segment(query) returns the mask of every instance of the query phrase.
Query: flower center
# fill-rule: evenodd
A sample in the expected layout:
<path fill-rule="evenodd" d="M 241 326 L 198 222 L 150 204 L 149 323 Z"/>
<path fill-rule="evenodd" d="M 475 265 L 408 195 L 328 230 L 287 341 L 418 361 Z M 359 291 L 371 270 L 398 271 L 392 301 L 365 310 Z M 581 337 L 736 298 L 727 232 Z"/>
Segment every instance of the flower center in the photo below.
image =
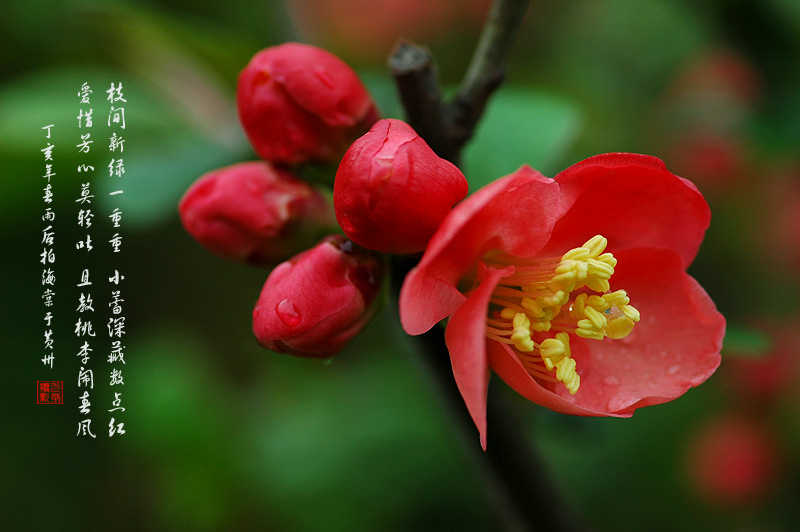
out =
<path fill-rule="evenodd" d="M 598 234 L 581 246 L 570 250 L 559 258 L 555 257 L 521 259 L 501 253 L 490 254 L 484 262 L 487 267 L 503 268 L 511 264 L 515 265 L 515 273 L 501 280 L 491 298 L 485 333 L 488 338 L 510 345 L 531 376 L 542 380 L 562 383 L 572 395 L 576 394 L 580 385 L 580 377 L 576 371 L 576 362 L 571 356 L 569 341 L 571 334 L 592 340 L 621 339 L 628 335 L 640 318 L 639 312 L 632 306 L 625 290 L 610 291 L 609 281 L 618 262 L 611 253 L 604 253 L 608 240 Z M 538 339 L 551 330 L 555 336 L 538 342 L 534 340 L 534 333 Z"/>

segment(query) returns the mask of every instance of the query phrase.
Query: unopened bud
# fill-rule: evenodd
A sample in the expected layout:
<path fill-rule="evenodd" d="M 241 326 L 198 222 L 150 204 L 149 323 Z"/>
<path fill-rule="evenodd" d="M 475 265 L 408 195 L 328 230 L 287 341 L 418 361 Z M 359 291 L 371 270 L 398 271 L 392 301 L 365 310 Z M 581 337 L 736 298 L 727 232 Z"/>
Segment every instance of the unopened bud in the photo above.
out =
<path fill-rule="evenodd" d="M 286 164 L 296 164 L 305 162 L 336 163 L 350 143 L 369 128 L 378 119 L 378 112 L 368 92 L 352 69 L 335 55 L 316 47 L 298 43 L 288 43 L 263 50 L 255 55 L 239 76 L 237 92 L 238 114 L 243 127 L 256 153 L 265 160 Z"/>
<path fill-rule="evenodd" d="M 455 204 L 466 196 L 469 187 L 465 177 L 455 165 L 437 156 L 424 140 L 407 124 L 399 120 L 385 119 L 376 123 L 369 132 L 354 142 L 340 163 L 334 183 L 334 204 L 337 220 L 346 235 L 359 245 L 378 251 L 393 253 L 414 253 L 423 251 L 436 229 Z"/>
<path fill-rule="evenodd" d="M 384 272 L 384 265 L 378 257 L 370 251 L 359 248 L 341 235 L 327 237 L 316 246 L 277 266 L 268 277 L 253 311 L 253 331 L 259 343 L 270 350 L 302 356 L 327 358 L 339 351 L 365 327 L 375 310 L 373 303 L 380 289 Z"/>
<path fill-rule="evenodd" d="M 266 162 L 245 162 L 222 168 L 205 174 L 188 189 L 179 203 L 179 211 L 183 225 L 187 232 L 206 249 L 223 259 L 257 265 L 273 265 L 289 257 L 318 240 L 320 234 L 333 224 L 333 213 L 327 199 L 317 190 L 285 170 L 277 168 Z"/>

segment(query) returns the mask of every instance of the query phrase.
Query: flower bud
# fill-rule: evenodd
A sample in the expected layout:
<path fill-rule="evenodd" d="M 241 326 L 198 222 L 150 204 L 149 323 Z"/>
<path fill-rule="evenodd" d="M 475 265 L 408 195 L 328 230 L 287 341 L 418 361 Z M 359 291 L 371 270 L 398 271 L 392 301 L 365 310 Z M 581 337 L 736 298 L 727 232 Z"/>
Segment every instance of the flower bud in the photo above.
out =
<path fill-rule="evenodd" d="M 352 141 L 364 132 L 377 120 L 378 112 L 368 92 L 352 69 L 337 57 L 322 49 L 299 43 L 287 43 L 263 50 L 255 55 L 239 76 L 237 92 L 238 114 L 243 127 L 257 154 L 264 159 L 277 163 L 292 164 L 306 162 L 335 163 Z"/>
<path fill-rule="evenodd" d="M 437 156 L 422 138 L 407 123 L 392 119 L 384 119 L 376 123 L 369 132 L 354 142 L 340 163 L 334 183 L 334 204 L 337 220 L 347 236 L 359 245 L 378 251 L 394 253 L 413 253 L 423 251 L 436 229 L 455 204 L 466 196 L 469 187 L 465 177 L 455 165 Z"/>
<path fill-rule="evenodd" d="M 327 358 L 341 350 L 347 342 L 360 333 L 374 312 L 373 301 L 380 289 L 384 268 L 379 258 L 370 252 L 359 248 L 340 234 L 325 238 L 316 246 L 279 265 L 270 273 L 253 311 L 253 331 L 259 343 L 264 347 L 277 352 L 285 352 L 300 356 Z"/>
<path fill-rule="evenodd" d="M 241 163 L 219 169 L 205 174 L 188 189 L 179 203 L 179 211 L 184 228 L 192 237 L 213 254 L 227 260 L 265 266 L 275 264 L 306 248 L 318 239 L 321 232 L 333 225 L 333 214 L 328 201 L 319 191 L 292 176 L 289 172 L 262 161 Z"/>

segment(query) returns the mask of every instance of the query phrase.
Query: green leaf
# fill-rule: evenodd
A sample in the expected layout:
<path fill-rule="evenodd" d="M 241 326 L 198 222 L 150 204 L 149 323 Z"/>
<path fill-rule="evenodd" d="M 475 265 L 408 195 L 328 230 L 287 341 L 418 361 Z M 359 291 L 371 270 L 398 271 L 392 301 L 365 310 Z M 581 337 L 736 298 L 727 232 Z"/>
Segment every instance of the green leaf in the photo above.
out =
<path fill-rule="evenodd" d="M 759 358 L 767 355 L 772 346 L 772 341 L 768 334 L 762 331 L 734 326 L 728 325 L 723 343 L 722 355 L 747 358 Z"/>
<path fill-rule="evenodd" d="M 569 100 L 549 93 L 505 88 L 494 95 L 479 126 L 475 136 L 464 152 L 464 169 L 472 191 L 527 164 L 547 175 L 552 175 L 557 170 L 561 159 L 580 133 L 582 119 L 577 107 Z"/>

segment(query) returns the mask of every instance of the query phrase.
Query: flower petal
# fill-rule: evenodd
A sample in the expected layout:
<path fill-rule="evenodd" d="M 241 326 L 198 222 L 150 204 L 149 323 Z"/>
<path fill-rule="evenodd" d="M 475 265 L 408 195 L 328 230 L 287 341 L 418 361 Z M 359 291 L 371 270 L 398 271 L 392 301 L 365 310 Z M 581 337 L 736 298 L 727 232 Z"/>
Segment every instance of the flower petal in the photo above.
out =
<path fill-rule="evenodd" d="M 489 301 L 495 288 L 502 278 L 513 274 L 514 268 L 510 267 L 500 270 L 492 269 L 488 271 L 486 277 L 452 316 L 445 332 L 445 339 L 450 355 L 453 372 L 459 390 L 466 403 L 469 412 L 479 432 L 482 448 L 486 450 L 486 412 L 489 375 L 489 366 L 486 354 L 486 343 L 485 330 Z"/>
<path fill-rule="evenodd" d="M 612 289 L 624 288 L 642 317 L 629 336 L 621 340 L 587 341 L 590 357 L 586 363 L 576 359 L 579 367 L 583 364 L 582 383 L 590 393 L 578 403 L 592 408 L 603 408 L 616 413 L 631 412 L 640 407 L 662 403 L 674 399 L 709 378 L 720 364 L 720 352 L 725 330 L 725 320 L 701 286 L 683 270 L 680 257 L 668 250 L 648 248 L 635 248 L 615 253 L 619 261 L 612 282 Z M 596 404 L 589 405 L 582 402 L 591 396 Z"/>
<path fill-rule="evenodd" d="M 555 176 L 562 193 L 558 221 L 555 225 L 551 242 L 547 246 L 547 250 L 558 254 L 577 246 L 598 233 L 609 239 L 609 250 L 616 254 L 617 250 L 627 247 L 642 246 L 663 247 L 677 252 L 681 258 L 684 269 L 693 261 L 710 221 L 710 209 L 702 196 L 692 183 L 669 172 L 661 160 L 654 157 L 635 154 L 618 153 L 594 156 L 571 167 Z"/>
<path fill-rule="evenodd" d="M 559 198 L 558 184 L 529 167 L 523 166 L 515 172 L 484 187 L 470 196 L 451 211 L 432 237 L 420 262 L 405 279 L 400 296 L 400 317 L 404 330 L 410 334 L 420 334 L 428 330 L 437 322 L 453 313 L 464 300 L 456 288 L 460 280 L 475 267 L 479 259 L 490 250 L 498 249 L 517 256 L 531 256 L 536 254 L 547 241 L 555 221 Z"/>

